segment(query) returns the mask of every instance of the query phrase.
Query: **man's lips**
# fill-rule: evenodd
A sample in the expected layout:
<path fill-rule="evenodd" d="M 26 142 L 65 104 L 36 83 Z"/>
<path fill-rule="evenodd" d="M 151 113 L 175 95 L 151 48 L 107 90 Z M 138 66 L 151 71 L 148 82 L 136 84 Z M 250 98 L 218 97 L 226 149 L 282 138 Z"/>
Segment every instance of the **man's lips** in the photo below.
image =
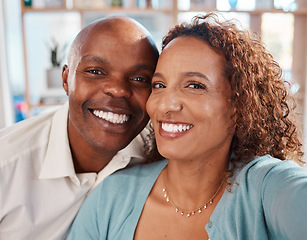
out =
<path fill-rule="evenodd" d="M 131 115 L 125 114 L 120 114 L 109 111 L 96 110 L 92 110 L 92 113 L 96 116 L 100 118 L 105 120 L 114 124 L 123 124 L 127 122 L 128 122 L 131 117 Z"/>

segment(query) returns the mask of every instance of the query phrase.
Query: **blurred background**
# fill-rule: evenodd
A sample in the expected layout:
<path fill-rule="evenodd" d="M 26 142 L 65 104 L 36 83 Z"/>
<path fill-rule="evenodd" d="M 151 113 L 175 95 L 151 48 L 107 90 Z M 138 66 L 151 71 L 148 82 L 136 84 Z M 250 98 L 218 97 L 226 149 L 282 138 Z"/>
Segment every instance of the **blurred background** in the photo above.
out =
<path fill-rule="evenodd" d="M 307 0 L 301 0 L 0 0 L 0 128 L 7 126 L 22 120 L 54 109 L 67 100 L 65 93 L 61 85 L 61 66 L 66 63 L 69 47 L 76 34 L 85 26 L 98 19 L 106 16 L 115 15 L 130 16 L 144 25 L 152 34 L 159 49 L 161 48 L 161 40 L 171 27 L 178 23 L 185 21 L 191 21 L 192 17 L 200 13 L 206 13 L 218 10 L 225 19 L 237 19 L 241 28 L 247 29 L 258 34 L 266 46 L 283 69 L 283 77 L 292 84 L 291 91 L 297 102 L 296 115 L 302 137 L 306 143 L 307 123 L 306 96 L 307 26 Z"/>

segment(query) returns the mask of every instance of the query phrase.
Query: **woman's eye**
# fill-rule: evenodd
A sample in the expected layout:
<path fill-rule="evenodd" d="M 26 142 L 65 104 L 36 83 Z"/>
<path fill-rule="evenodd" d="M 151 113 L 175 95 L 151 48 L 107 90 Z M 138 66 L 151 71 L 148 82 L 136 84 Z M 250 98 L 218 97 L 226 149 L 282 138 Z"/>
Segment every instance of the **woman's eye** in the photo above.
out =
<path fill-rule="evenodd" d="M 152 86 L 153 89 L 164 88 L 166 87 L 161 83 L 153 83 Z"/>
<path fill-rule="evenodd" d="M 206 89 L 205 85 L 204 85 L 200 83 L 189 83 L 187 87 L 189 88 L 196 89 Z"/>

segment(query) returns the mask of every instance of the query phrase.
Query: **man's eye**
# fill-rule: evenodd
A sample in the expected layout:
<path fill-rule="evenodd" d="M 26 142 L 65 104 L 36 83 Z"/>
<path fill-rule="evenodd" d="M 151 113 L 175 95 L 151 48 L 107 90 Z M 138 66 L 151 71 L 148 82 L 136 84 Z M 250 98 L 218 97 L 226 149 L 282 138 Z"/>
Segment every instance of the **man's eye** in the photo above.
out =
<path fill-rule="evenodd" d="M 134 77 L 133 80 L 139 82 L 148 82 L 148 80 L 146 78 L 142 77 Z"/>
<path fill-rule="evenodd" d="M 161 83 L 153 83 L 152 86 L 153 89 L 164 88 L 166 87 Z"/>
<path fill-rule="evenodd" d="M 101 75 L 102 73 L 102 71 L 95 69 L 91 70 L 90 70 L 87 72 L 97 75 Z"/>
<path fill-rule="evenodd" d="M 196 89 L 204 89 L 205 91 L 206 87 L 206 86 L 202 84 L 198 83 L 189 83 L 187 87 L 189 88 Z"/>

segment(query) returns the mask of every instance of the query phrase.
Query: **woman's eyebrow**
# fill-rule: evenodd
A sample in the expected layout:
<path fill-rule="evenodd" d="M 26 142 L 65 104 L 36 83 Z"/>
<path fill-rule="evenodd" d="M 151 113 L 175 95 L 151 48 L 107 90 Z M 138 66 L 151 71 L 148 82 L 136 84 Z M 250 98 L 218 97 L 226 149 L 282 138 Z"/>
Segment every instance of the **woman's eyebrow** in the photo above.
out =
<path fill-rule="evenodd" d="M 153 75 L 153 77 L 163 78 L 163 75 L 160 73 L 159 72 L 155 72 Z"/>
<path fill-rule="evenodd" d="M 181 74 L 182 76 L 187 77 L 198 77 L 203 79 L 209 82 L 210 82 L 210 79 L 205 75 L 199 72 L 185 72 Z"/>
<path fill-rule="evenodd" d="M 187 77 L 198 77 L 203 79 L 209 82 L 211 82 L 209 78 L 205 75 L 199 72 L 185 72 L 180 74 L 182 75 L 180 76 Z M 163 75 L 161 73 L 157 72 L 156 71 L 153 75 L 153 77 L 163 78 Z"/>

